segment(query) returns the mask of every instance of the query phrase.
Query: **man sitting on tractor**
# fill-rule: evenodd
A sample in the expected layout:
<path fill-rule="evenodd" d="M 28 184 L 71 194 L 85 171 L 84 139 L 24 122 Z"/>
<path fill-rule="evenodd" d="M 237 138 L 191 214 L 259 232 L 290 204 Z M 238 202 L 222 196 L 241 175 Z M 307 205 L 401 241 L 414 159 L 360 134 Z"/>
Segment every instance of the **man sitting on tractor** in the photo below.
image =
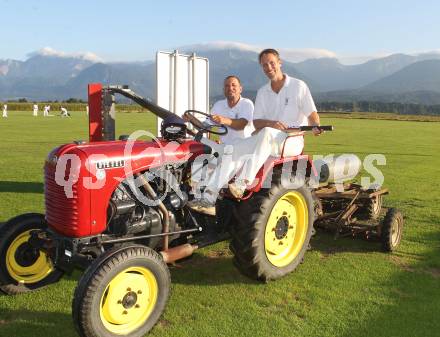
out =
<path fill-rule="evenodd" d="M 250 99 L 241 97 L 241 94 L 243 89 L 240 80 L 237 76 L 232 75 L 225 78 L 224 83 L 224 92 L 225 98 L 216 102 L 211 109 L 211 115 L 210 119 L 216 123 L 226 125 L 228 132 L 226 135 L 220 137 L 221 142 L 224 144 L 232 144 L 242 139 L 250 136 L 252 131 L 252 123 L 254 107 L 253 103 Z"/>
<path fill-rule="evenodd" d="M 245 138 L 250 137 L 253 130 L 252 122 L 254 106 L 253 102 L 249 99 L 241 96 L 243 90 L 240 79 L 234 75 L 225 77 L 223 90 L 225 98 L 216 102 L 211 109 L 211 115 L 203 122 L 209 124 L 223 124 L 227 130 L 226 134 L 220 136 L 221 145 L 211 144 L 219 154 L 223 151 L 225 145 L 234 144 L 239 142 Z M 209 166 L 203 169 L 203 162 L 194 162 L 192 166 L 192 180 L 193 186 L 198 186 L 202 185 L 200 182 L 207 173 L 207 171 L 212 171 L 216 164 L 211 162 Z M 190 121 L 185 114 L 183 117 L 186 121 Z M 199 189 L 194 193 L 199 193 Z"/>
<path fill-rule="evenodd" d="M 291 77 L 281 71 L 282 62 L 277 51 L 273 49 L 265 49 L 259 55 L 259 63 L 270 82 L 261 88 L 257 94 L 253 122 L 257 134 L 231 145 L 230 158 L 223 157 L 220 163 L 206 181 L 201 181 L 204 185 L 204 192 L 201 196 L 194 199 L 188 204 L 192 207 L 212 207 L 215 203 L 220 190 L 239 172 L 240 172 L 234 183 L 229 184 L 229 189 L 232 195 L 238 199 L 242 197 L 248 185 L 252 183 L 259 170 L 270 156 L 280 157 L 283 151 L 285 156 L 293 156 L 301 154 L 304 146 L 303 137 L 289 137 L 286 141 L 287 135 L 286 130 L 290 128 L 304 125 L 319 126 L 320 122 L 319 116 L 309 89 L 305 82 Z M 321 132 L 320 128 L 314 128 L 313 133 L 318 136 Z"/>

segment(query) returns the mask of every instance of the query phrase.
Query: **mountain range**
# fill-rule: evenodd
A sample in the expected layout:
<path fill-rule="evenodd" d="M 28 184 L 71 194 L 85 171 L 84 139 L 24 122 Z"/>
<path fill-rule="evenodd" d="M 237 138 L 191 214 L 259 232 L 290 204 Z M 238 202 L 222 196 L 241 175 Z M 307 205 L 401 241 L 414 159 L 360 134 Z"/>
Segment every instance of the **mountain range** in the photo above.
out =
<path fill-rule="evenodd" d="M 338 59 L 328 57 L 309 59 L 299 62 L 283 61 L 283 71 L 291 76 L 303 79 L 309 86 L 317 101 L 336 101 L 373 100 L 381 102 L 399 102 L 403 103 L 440 104 L 440 53 L 426 53 L 417 55 L 394 54 L 355 65 L 343 65 Z M 155 98 L 156 68 L 154 61 L 123 63 L 106 63 L 88 57 L 33 53 L 26 61 L 0 59 L 0 100 L 23 98 L 30 100 L 62 100 L 70 98 L 87 99 L 87 83 L 98 82 L 106 84 L 127 84 L 135 91 L 148 98 Z M 213 47 L 205 47 L 198 49 L 189 49 L 181 48 L 181 52 L 186 53 L 196 52 L 198 56 L 208 57 L 210 66 L 210 93 L 213 100 L 222 96 L 222 82 L 225 76 L 233 74 L 239 76 L 244 88 L 244 95 L 254 98 L 256 91 L 268 81 L 258 65 L 258 53 L 234 46 Z"/>

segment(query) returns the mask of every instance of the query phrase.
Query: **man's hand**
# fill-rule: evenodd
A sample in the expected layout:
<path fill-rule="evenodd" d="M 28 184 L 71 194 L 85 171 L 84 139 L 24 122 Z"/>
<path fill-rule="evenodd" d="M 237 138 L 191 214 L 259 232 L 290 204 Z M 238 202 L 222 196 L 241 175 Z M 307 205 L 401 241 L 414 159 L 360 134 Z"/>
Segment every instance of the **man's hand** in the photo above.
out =
<path fill-rule="evenodd" d="M 221 124 L 222 124 L 235 130 L 243 130 L 246 126 L 248 124 L 248 120 L 247 120 L 243 118 L 233 119 L 220 115 L 214 114 L 210 116 L 210 119 L 216 123 Z"/>
<path fill-rule="evenodd" d="M 282 130 L 282 131 L 288 129 L 288 126 L 286 124 L 279 121 L 269 121 L 269 125 L 268 126 L 275 129 Z"/>
<path fill-rule="evenodd" d="M 325 131 L 319 129 L 320 122 L 320 118 L 317 112 L 315 111 L 308 116 L 308 124 L 312 126 L 316 126 L 312 129 L 312 131 L 315 136 L 318 136 Z"/>
<path fill-rule="evenodd" d="M 189 114 L 190 113 L 186 112 L 182 115 L 183 120 L 186 122 L 190 122 Z"/>
<path fill-rule="evenodd" d="M 214 114 L 210 116 L 211 120 L 219 124 L 229 125 L 231 124 L 231 120 L 229 118 L 219 115 Z"/>
<path fill-rule="evenodd" d="M 280 130 L 285 130 L 289 127 L 286 124 L 279 121 L 276 121 L 264 119 L 255 119 L 253 122 L 254 126 L 257 132 L 265 127 L 269 127 Z"/>
<path fill-rule="evenodd" d="M 315 136 L 319 136 L 322 133 L 324 133 L 324 130 L 320 129 L 319 126 L 315 126 L 312 130 L 312 131 Z"/>

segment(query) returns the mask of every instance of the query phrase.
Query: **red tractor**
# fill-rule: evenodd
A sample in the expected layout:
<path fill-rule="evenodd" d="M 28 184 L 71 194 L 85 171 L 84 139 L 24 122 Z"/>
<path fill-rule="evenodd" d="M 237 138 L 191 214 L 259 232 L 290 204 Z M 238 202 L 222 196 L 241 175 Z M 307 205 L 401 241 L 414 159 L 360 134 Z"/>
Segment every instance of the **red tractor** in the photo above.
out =
<path fill-rule="evenodd" d="M 217 202 L 215 215 L 197 212 L 187 206 L 191 188 L 191 164 L 199 155 L 216 158 L 217 154 L 202 135 L 206 133 L 225 133 L 225 127 L 204 124 L 190 110 L 191 122 L 198 131 L 191 131 L 174 115 L 137 95 L 127 88 L 116 86 L 103 87 L 97 84 L 89 86 L 90 126 L 90 142 L 79 141 L 63 145 L 50 152 L 44 165 L 46 214 L 24 214 L 11 219 L 0 228 L 0 289 L 7 294 L 17 294 L 37 289 L 55 282 L 75 268 L 85 269 L 74 294 L 72 310 L 75 327 L 81 336 L 143 336 L 155 325 L 165 308 L 170 292 L 170 274 L 166 264 L 191 255 L 196 249 L 229 239 L 234 258 L 234 263 L 242 273 L 254 279 L 264 281 L 277 279 L 293 271 L 303 259 L 313 232 L 313 223 L 320 218 L 323 226 L 328 227 L 333 218 L 338 234 L 365 228 L 364 232 L 381 236 L 389 250 L 394 249 L 400 241 L 403 219 L 398 211 L 392 210 L 385 222 L 363 225 L 353 220 L 352 216 L 376 206 L 384 191 L 363 191 L 347 201 L 347 196 L 327 198 L 332 188 L 329 184 L 313 189 L 306 184 L 293 188 L 283 183 L 283 177 L 297 175 L 301 170 L 304 182 L 320 179 L 308 156 L 270 158 L 259 172 L 252 190 L 248 190 L 241 201 L 227 195 Z M 114 141 L 114 94 L 124 95 L 164 119 L 161 138 L 149 141 L 141 140 L 132 141 L 129 137 L 123 136 Z"/>

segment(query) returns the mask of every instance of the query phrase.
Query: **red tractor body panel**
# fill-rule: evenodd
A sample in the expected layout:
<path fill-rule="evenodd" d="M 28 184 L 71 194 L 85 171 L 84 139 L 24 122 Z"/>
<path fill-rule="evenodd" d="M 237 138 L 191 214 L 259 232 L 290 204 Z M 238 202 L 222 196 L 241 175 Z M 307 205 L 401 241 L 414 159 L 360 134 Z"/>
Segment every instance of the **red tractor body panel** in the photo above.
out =
<path fill-rule="evenodd" d="M 258 192 L 261 188 L 265 187 L 264 184 L 269 175 L 273 172 L 273 168 L 276 166 L 282 166 L 289 163 L 298 163 L 297 167 L 300 171 L 304 170 L 305 177 L 309 177 L 311 176 L 316 177 L 317 173 L 316 169 L 313 164 L 313 160 L 307 155 L 302 155 L 287 157 L 269 157 L 263 166 L 259 170 L 253 183 L 249 189 L 250 192 Z M 296 172 L 301 175 L 301 172 Z M 270 180 L 268 187 L 270 187 Z M 247 196 L 250 197 L 250 194 Z M 292 170 L 289 171 L 292 172 Z"/>
<path fill-rule="evenodd" d="M 100 234 L 106 230 L 107 222 L 107 207 L 112 194 L 115 189 L 127 176 L 169 163 L 185 162 L 205 152 L 206 148 L 203 144 L 188 139 L 182 143 L 159 141 L 137 141 L 130 143 L 126 141 L 112 141 L 91 143 L 79 145 L 69 144 L 60 147 L 51 152 L 45 166 L 45 179 L 46 219 L 50 227 L 58 233 L 70 237 L 82 237 Z M 65 190 L 73 192 L 68 194 Z"/>
<path fill-rule="evenodd" d="M 102 84 L 98 83 L 88 84 L 88 97 L 89 115 L 89 141 L 92 142 L 102 141 L 103 139 L 102 131 L 103 125 L 103 120 L 101 112 L 102 110 Z"/>
<path fill-rule="evenodd" d="M 51 228 L 58 233 L 69 237 L 73 237 L 87 235 L 90 230 L 86 230 L 90 223 L 90 191 L 77 182 L 70 185 L 64 184 L 70 179 L 74 180 L 77 177 L 90 177 L 90 174 L 82 163 L 85 163 L 87 159 L 83 153 L 77 149 L 77 145 L 73 144 L 67 144 L 56 149 L 51 152 L 45 164 L 45 192 L 46 220 Z M 77 156 L 78 160 L 73 160 L 67 161 L 64 166 L 58 165 L 58 159 L 63 157 L 63 155 Z"/>

